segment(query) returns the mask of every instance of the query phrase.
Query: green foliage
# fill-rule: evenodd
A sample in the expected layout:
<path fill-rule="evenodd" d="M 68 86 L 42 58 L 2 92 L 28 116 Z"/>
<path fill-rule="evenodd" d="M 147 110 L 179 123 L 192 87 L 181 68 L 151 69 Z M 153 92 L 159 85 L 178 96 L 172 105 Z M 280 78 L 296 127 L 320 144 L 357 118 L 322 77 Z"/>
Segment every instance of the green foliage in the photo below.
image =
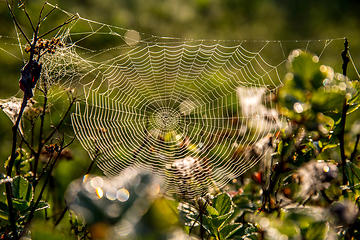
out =
<path fill-rule="evenodd" d="M 217 240 L 226 239 L 350 239 L 359 237 L 359 210 L 360 168 L 354 158 L 358 155 L 356 137 L 360 132 L 355 127 L 360 104 L 360 84 L 334 72 L 333 68 L 321 64 L 315 55 L 299 50 L 294 50 L 289 59 L 289 66 L 283 86 L 278 91 L 277 102 L 281 113 L 287 121 L 287 126 L 279 132 L 276 138 L 276 150 L 271 159 L 273 164 L 268 175 L 261 168 L 253 175 L 245 175 L 235 184 L 230 184 L 219 194 L 179 203 L 178 210 L 179 217 L 191 234 Z M 57 137 L 44 138 L 53 132 L 48 119 L 45 127 L 40 116 L 49 117 L 47 113 L 52 110 L 45 98 L 38 101 L 46 105 L 31 119 L 22 118 L 27 131 L 32 133 L 30 139 L 22 139 L 20 147 L 16 150 L 9 176 L 3 175 L 0 180 L 1 186 L 9 185 L 11 191 L 2 189 L 4 195 L 10 196 L 10 200 L 0 201 L 0 226 L 1 238 L 8 239 L 21 234 L 27 235 L 30 230 L 26 228 L 32 223 L 32 239 L 66 239 L 73 238 L 84 239 L 90 237 L 101 239 L 107 237 L 100 234 L 122 221 L 130 219 L 137 223 L 131 227 L 148 239 L 159 239 L 145 225 L 154 220 L 149 216 L 148 222 L 131 219 L 131 217 L 141 218 L 143 214 L 137 215 L 129 210 L 147 211 L 150 203 L 143 205 L 145 197 L 136 197 L 136 186 L 128 186 L 131 198 L 127 203 L 119 203 L 119 208 L 107 209 L 113 202 L 101 197 L 95 198 L 83 189 L 73 199 L 85 213 L 91 213 L 93 218 L 84 222 L 81 218 L 65 208 L 63 195 L 66 187 L 72 178 L 83 176 L 87 169 L 81 165 L 79 161 L 60 163 L 61 153 L 67 146 L 65 136 L 61 131 L 60 126 L 56 129 Z M 228 107 L 223 110 L 235 117 L 238 115 L 239 106 L 237 95 L 232 93 L 224 101 Z M 161 206 L 167 203 L 164 199 L 153 208 L 158 222 L 174 213 L 173 209 L 176 203 L 164 210 Z M 223 155 L 228 143 L 218 139 L 211 156 Z M 196 154 L 201 147 L 189 143 L 184 154 Z M 227 79 L 212 78 L 208 84 L 214 86 L 221 84 Z M 163 228 L 179 227 L 176 219 L 164 224 Z M 170 132 L 165 137 L 165 142 L 172 142 L 176 136 Z M 54 114 L 50 123 L 61 122 L 61 118 Z M 319 159 L 326 163 L 323 168 L 317 169 Z M 196 134 L 201 134 L 201 126 L 194 126 Z M 336 176 L 331 174 L 330 165 L 335 168 Z M 4 167 L 9 169 L 11 156 Z M 80 159 L 84 157 L 77 152 L 75 158 Z M 114 209 L 123 211 L 114 216 Z M 355 117 L 345 120 L 346 115 Z M 208 4 L 202 2 L 204 9 Z M 128 209 L 130 216 L 125 217 Z M 265 180 L 255 176 L 264 176 Z M 12 231 L 14 223 L 16 232 Z M 8 210 L 12 205 L 13 211 Z M 306 175 L 306 171 L 313 173 Z"/>

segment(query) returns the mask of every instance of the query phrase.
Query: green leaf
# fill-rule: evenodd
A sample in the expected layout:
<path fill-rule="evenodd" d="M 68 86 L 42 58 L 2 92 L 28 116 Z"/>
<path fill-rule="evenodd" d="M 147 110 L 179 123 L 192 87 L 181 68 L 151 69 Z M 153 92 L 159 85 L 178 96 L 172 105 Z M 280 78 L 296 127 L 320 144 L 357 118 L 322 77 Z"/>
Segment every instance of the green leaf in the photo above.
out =
<path fill-rule="evenodd" d="M 223 227 L 220 231 L 221 240 L 222 239 L 228 239 L 239 229 L 243 226 L 241 223 L 237 223 L 233 224 L 230 224 Z"/>
<path fill-rule="evenodd" d="M 232 203 L 231 197 L 227 193 L 223 193 L 221 194 L 216 196 L 213 200 L 213 206 L 218 212 L 220 216 L 229 213 L 231 209 Z"/>
<path fill-rule="evenodd" d="M 33 198 L 34 193 L 33 192 L 32 184 L 24 178 L 20 176 L 15 176 L 17 177 L 14 177 L 12 182 L 13 196 L 15 198 L 24 200 L 30 203 Z"/>
<path fill-rule="evenodd" d="M 349 108 L 347 112 L 347 114 L 349 114 L 353 112 L 359 108 L 360 106 L 360 83 L 357 81 L 353 81 L 352 84 L 352 88 L 356 90 L 356 92 L 348 102 L 349 106 Z"/>
<path fill-rule="evenodd" d="M 322 86 L 323 86 L 322 82 L 325 77 L 325 73 L 324 75 L 319 69 L 320 65 L 318 62 L 314 62 L 313 59 L 313 55 L 309 53 L 300 51 L 298 56 L 293 59 L 292 62 L 292 69 L 294 73 L 294 80 L 297 81 L 297 87 L 300 88 L 308 90 L 313 90 L 317 89 Z"/>
<path fill-rule="evenodd" d="M 209 205 L 205 206 L 207 207 L 207 210 L 210 215 L 214 217 L 219 215 L 219 212 L 213 207 Z"/>
<path fill-rule="evenodd" d="M 281 140 L 278 145 L 277 148 L 278 154 L 279 152 L 280 156 L 283 148 L 283 140 Z"/>
<path fill-rule="evenodd" d="M 203 216 L 202 221 L 203 226 L 206 231 L 212 236 L 214 237 L 218 235 L 218 231 L 216 226 L 213 223 L 213 219 L 211 217 Z M 201 221 L 200 219 L 199 217 L 199 221 Z"/>
<path fill-rule="evenodd" d="M 30 203 L 23 199 L 13 199 L 13 204 L 15 209 L 23 215 L 23 214 L 27 212 L 30 207 Z"/>
<path fill-rule="evenodd" d="M 9 218 L 9 214 L 8 205 L 6 203 L 2 202 L 0 202 L 0 219 L 4 220 L 8 220 Z"/>
<path fill-rule="evenodd" d="M 325 151 L 323 150 L 334 148 L 338 146 L 340 144 L 336 143 L 326 143 L 325 145 L 325 142 L 322 148 L 322 151 Z"/>
<path fill-rule="evenodd" d="M 48 208 L 50 208 L 50 205 L 46 202 L 42 200 L 40 200 L 35 210 L 36 211 L 42 210 Z M 33 207 L 35 203 L 34 201 L 31 205 L 31 207 Z"/>
<path fill-rule="evenodd" d="M 247 198 L 243 196 L 238 195 L 234 197 L 233 200 L 237 208 L 241 210 L 247 210 L 252 212 L 256 210 L 257 210 L 256 204 L 255 206 L 248 198 Z"/>
<path fill-rule="evenodd" d="M 347 161 L 345 168 L 345 173 L 347 177 L 349 182 L 349 186 L 351 187 L 358 186 L 356 185 L 360 183 L 360 167 L 359 169 L 356 165 L 349 161 Z"/>
<path fill-rule="evenodd" d="M 197 223 L 197 217 L 199 213 L 191 204 L 185 203 L 180 202 L 177 208 L 179 212 L 179 219 L 183 222 L 185 226 L 196 226 L 200 225 Z"/>
<path fill-rule="evenodd" d="M 219 229 L 223 227 L 227 220 L 230 218 L 234 211 L 232 207 L 231 211 L 229 211 L 229 213 L 216 217 L 210 218 L 212 219 L 212 223 L 215 227 Z"/>

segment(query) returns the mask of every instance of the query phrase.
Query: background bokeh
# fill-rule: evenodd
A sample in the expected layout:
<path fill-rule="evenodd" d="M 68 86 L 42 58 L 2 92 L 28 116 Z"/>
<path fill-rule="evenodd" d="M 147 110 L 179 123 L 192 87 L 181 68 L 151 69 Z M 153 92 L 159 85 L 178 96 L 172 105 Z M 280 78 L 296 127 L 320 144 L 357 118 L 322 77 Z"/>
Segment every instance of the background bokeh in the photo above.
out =
<path fill-rule="evenodd" d="M 289 1 L 271 0 L 157 0 L 76 0 L 69 1 L 61 0 L 51 0 L 50 2 L 71 13 L 78 13 L 85 18 L 149 34 L 190 39 L 255 40 L 320 40 L 347 37 L 350 43 L 350 51 L 355 64 L 360 64 L 360 0 L 293 0 Z M 7 53 L 6 50 L 14 47 L 5 44 L 7 36 L 15 36 L 14 25 L 5 2 L 0 1 L 0 99 L 8 98 L 19 93 L 18 82 L 20 71 L 24 64 L 21 60 Z M 82 176 L 90 163 L 90 159 L 76 140 L 71 147 L 72 159 L 60 161 L 53 174 L 52 186 L 58 190 L 53 198 L 58 198 L 58 203 L 62 202 L 65 190 L 71 181 Z M 11 128 L 12 124 L 6 115 L 0 111 L 0 172 L 4 172 L 4 163 L 11 151 Z M 340 53 L 343 48 L 342 41 L 337 41 L 327 57 L 336 72 L 341 72 L 341 61 Z M 44 1 L 40 0 L 27 0 L 26 5 L 30 15 L 36 17 Z M 25 30 L 29 30 L 25 14 L 15 9 L 18 18 Z M 161 199 L 154 204 L 153 208 L 163 209 L 164 204 Z M 351 79 L 359 78 L 353 70 L 348 72 Z M 52 20 L 44 23 L 44 28 L 55 25 Z M 66 126 L 71 132 L 70 119 L 68 117 Z M 94 166 L 93 173 L 101 174 L 99 170 Z M 173 214 L 169 208 L 165 208 L 169 215 Z M 66 98 L 60 104 L 68 104 Z M 172 216 L 172 221 L 177 221 L 176 216 Z M 54 114 L 53 122 L 58 122 Z M 99 40 L 99 46 L 104 43 Z M 56 208 L 61 209 L 61 205 Z"/>
<path fill-rule="evenodd" d="M 106 0 L 78 0 L 68 1 L 61 0 L 49 2 L 69 12 L 78 13 L 85 18 L 129 29 L 134 29 L 140 32 L 160 36 L 166 36 L 190 39 L 263 40 L 320 40 L 347 37 L 350 42 L 350 51 L 355 63 L 360 62 L 360 17 L 359 13 L 360 7 L 360 2 L 355 0 L 342 1 L 338 0 L 327 1 L 323 0 L 316 1 L 308 0 L 281 1 L 277 0 L 266 1 L 258 0 L 251 1 L 243 0 L 170 0 L 166 1 L 156 0 L 143 1 L 139 0 L 124 0 L 120 1 Z M 18 81 L 23 62 L 4 51 L 11 45 L 2 44 L 0 51 L 0 98 L 8 98 L 18 93 Z M 7 158 L 11 144 L 10 140 L 11 123 L 4 113 L 0 113 L 0 154 L 2 162 Z M 1 41 L 5 42 L 7 36 L 15 36 L 14 25 L 5 2 L 0 2 L 0 29 Z M 341 72 L 341 62 L 340 53 L 342 49 L 342 41 L 338 41 L 331 55 L 333 59 L 332 66 L 336 72 Z M 28 0 L 26 5 L 30 15 L 35 17 L 43 4 L 43 0 Z M 25 14 L 15 8 L 15 13 L 25 29 L 29 29 Z M 86 158 L 86 154 L 82 153 L 80 146 L 75 157 Z M 358 78 L 354 71 L 349 71 L 349 78 Z M 50 21 L 44 22 L 44 29 L 47 25 L 55 24 Z M 2 163 L 0 168 L 3 172 Z M 99 40 L 99 45 L 103 44 Z"/>

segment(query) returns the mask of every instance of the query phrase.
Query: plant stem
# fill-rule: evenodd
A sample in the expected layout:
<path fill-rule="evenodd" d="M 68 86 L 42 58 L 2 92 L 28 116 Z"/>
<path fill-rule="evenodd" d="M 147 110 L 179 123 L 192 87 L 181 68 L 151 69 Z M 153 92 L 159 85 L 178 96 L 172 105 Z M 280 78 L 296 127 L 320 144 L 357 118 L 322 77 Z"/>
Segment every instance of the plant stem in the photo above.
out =
<path fill-rule="evenodd" d="M 349 43 L 347 39 L 348 38 L 345 38 L 344 47 L 344 49 L 341 54 L 343 61 L 342 68 L 344 77 L 345 76 L 347 76 L 347 66 L 350 60 L 348 56 L 348 43 Z"/>
<path fill-rule="evenodd" d="M 47 93 L 45 89 L 44 94 L 44 98 L 43 109 L 42 113 L 40 117 L 41 120 L 40 125 L 39 140 L 37 153 L 35 154 L 34 165 L 33 174 L 34 172 L 34 177 L 33 177 L 35 181 L 34 183 L 36 182 L 36 179 L 38 164 L 42 148 L 44 143 L 42 139 L 43 135 L 44 121 L 47 104 Z M 36 187 L 36 184 L 34 184 L 34 188 Z"/>
<path fill-rule="evenodd" d="M 349 106 L 347 103 L 346 99 L 345 99 L 343 104 L 343 108 L 341 120 L 340 124 L 341 128 L 341 130 L 338 135 L 339 142 L 340 146 L 341 159 L 342 161 L 343 185 L 347 185 L 347 178 L 345 173 L 346 161 L 345 151 L 344 140 L 344 135 L 346 119 L 346 116 Z M 343 74 L 346 78 L 347 70 L 347 66 L 349 62 L 348 51 L 348 41 L 346 37 L 345 39 L 344 45 L 344 49 L 341 53 L 341 54 L 343 61 L 342 67 L 343 71 Z M 341 191 L 344 195 L 345 191 L 345 190 Z"/>
<path fill-rule="evenodd" d="M 346 161 L 345 149 L 344 142 L 345 123 L 346 121 L 346 114 L 349 107 L 349 106 L 346 101 L 347 100 L 344 100 L 343 107 L 342 115 L 340 123 L 341 129 L 338 135 L 337 136 L 339 140 L 341 157 L 342 165 L 343 180 L 342 184 L 345 185 L 347 184 L 347 178 L 345 173 Z M 344 189 L 343 192 L 345 191 Z"/>
<path fill-rule="evenodd" d="M 27 94 L 24 94 L 23 101 L 16 121 L 12 128 L 12 134 L 13 132 L 12 141 L 12 149 L 10 159 L 7 168 L 7 176 L 11 178 L 11 175 L 14 162 L 17 156 L 16 152 L 17 142 L 17 135 L 20 122 L 22 116 L 27 103 Z M 13 235 L 14 239 L 18 239 L 15 220 L 15 215 L 12 200 L 12 193 L 11 184 L 10 182 L 6 182 L 6 190 L 7 200 L 9 211 L 9 218 L 13 233 Z"/>

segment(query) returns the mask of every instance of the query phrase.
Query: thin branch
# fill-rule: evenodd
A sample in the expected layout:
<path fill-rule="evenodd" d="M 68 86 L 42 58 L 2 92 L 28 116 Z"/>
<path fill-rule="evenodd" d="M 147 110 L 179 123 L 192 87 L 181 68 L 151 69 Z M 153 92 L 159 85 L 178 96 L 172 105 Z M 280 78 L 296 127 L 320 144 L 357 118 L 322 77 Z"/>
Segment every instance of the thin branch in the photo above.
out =
<path fill-rule="evenodd" d="M 19 132 L 22 139 L 22 140 L 29 149 L 31 151 L 32 155 L 35 155 L 36 153 L 32 146 L 31 146 L 25 138 L 23 134 L 20 132 Z"/>
<path fill-rule="evenodd" d="M 38 23 L 42 21 L 41 18 L 44 8 L 47 3 L 47 2 L 46 0 L 42 6 L 41 11 L 40 9 L 39 16 Z"/>
<path fill-rule="evenodd" d="M 57 132 L 60 127 L 64 121 L 65 119 L 68 115 L 73 105 L 76 101 L 76 98 L 72 98 L 72 101 L 71 99 L 70 104 L 66 112 L 56 127 L 55 126 L 53 130 L 43 142 L 45 143 L 48 142 L 55 132 Z"/>
<path fill-rule="evenodd" d="M 344 49 L 341 54 L 343 61 L 342 67 L 343 71 L 343 75 L 346 76 L 347 76 L 347 66 L 350 60 L 348 56 L 348 43 L 349 43 L 347 39 L 348 38 L 345 38 L 344 47 Z"/>
<path fill-rule="evenodd" d="M 346 100 L 344 100 L 343 106 L 342 115 L 340 123 L 341 129 L 338 135 L 337 136 L 339 140 L 340 149 L 342 165 L 343 182 L 343 186 L 347 184 L 347 178 L 345 173 L 346 161 L 345 149 L 344 138 L 345 127 L 347 111 L 348 111 L 349 105 L 348 105 Z M 345 191 L 344 189 L 343 192 Z"/>
<path fill-rule="evenodd" d="M 34 213 L 36 209 L 37 206 L 42 198 L 42 195 L 44 191 L 46 186 L 49 181 L 52 171 L 56 163 L 59 159 L 61 152 L 71 144 L 72 144 L 75 139 L 74 137 L 69 143 L 64 146 L 64 137 L 61 141 L 61 147 L 59 151 L 58 150 L 57 155 L 54 160 L 50 165 L 50 167 L 49 172 L 42 188 L 35 203 L 32 208 L 28 218 L 27 223 L 29 223 L 32 219 L 34 217 Z M 51 161 L 51 158 L 48 160 Z"/>
<path fill-rule="evenodd" d="M 34 179 L 36 179 L 37 169 L 40 156 L 43 145 L 43 143 L 42 139 L 43 135 L 44 121 L 47 104 L 47 94 L 45 89 L 44 94 L 43 112 L 40 116 L 40 121 L 41 119 L 40 125 L 39 140 L 37 153 L 35 154 L 34 165 Z"/>
<path fill-rule="evenodd" d="M 10 181 L 5 183 L 6 189 L 6 194 L 8 205 L 10 222 L 13 234 L 14 239 L 18 239 L 17 234 L 17 232 L 15 220 L 14 210 L 12 202 L 12 190 Z"/>
<path fill-rule="evenodd" d="M 334 201 L 329 198 L 324 190 L 323 189 L 320 191 L 325 200 L 330 204 L 332 204 Z"/>
<path fill-rule="evenodd" d="M 350 168 L 352 172 L 356 177 L 358 180 L 359 182 L 360 180 L 360 178 L 356 173 L 350 165 Z"/>
<path fill-rule="evenodd" d="M 11 7 L 9 3 L 8 4 L 8 0 L 6 0 L 7 5 L 13 19 L 13 20 L 20 31 L 21 32 L 28 43 L 30 46 L 31 44 L 31 42 L 21 27 L 17 20 Z"/>
<path fill-rule="evenodd" d="M 343 104 L 343 108 L 341 122 L 340 121 L 341 129 L 341 130 L 338 135 L 339 142 L 340 146 L 340 150 L 342 163 L 343 182 L 343 186 L 347 184 L 347 178 L 345 173 L 346 159 L 345 153 L 344 138 L 345 126 L 346 120 L 346 116 L 349 106 L 347 103 L 346 99 L 345 99 Z M 348 51 L 348 42 L 347 38 L 345 38 L 344 47 L 344 49 L 341 54 L 343 61 L 342 67 L 343 71 L 343 74 L 346 78 L 347 70 L 347 66 L 349 62 Z M 345 191 L 345 190 L 341 191 L 344 195 Z"/>
<path fill-rule="evenodd" d="M 28 19 L 34 33 L 36 31 L 33 24 L 31 19 L 28 13 L 24 7 L 23 10 Z"/>
<path fill-rule="evenodd" d="M 57 26 L 50 30 L 39 36 L 39 38 L 41 38 L 54 31 L 59 28 L 64 26 L 68 24 L 77 18 L 77 15 L 74 15 L 74 16 L 64 22 L 64 23 Z"/>
<path fill-rule="evenodd" d="M 54 224 L 54 228 L 58 225 L 63 218 L 65 214 L 68 210 L 68 207 L 65 200 L 66 207 L 62 210 L 60 217 L 56 220 L 56 222 Z"/>
<path fill-rule="evenodd" d="M 7 168 L 7 177 L 11 177 L 12 170 L 14 162 L 17 156 L 16 151 L 17 139 L 17 135 L 20 121 L 27 103 L 27 94 L 25 93 L 24 95 L 22 104 L 16 121 L 12 128 L 13 135 L 12 138 L 12 149 L 10 159 Z M 6 186 L 6 192 L 9 211 L 9 218 L 11 225 L 14 239 L 18 239 L 15 220 L 15 216 L 13 206 L 12 199 L 13 193 L 12 195 L 11 183 L 7 181 Z"/>
<path fill-rule="evenodd" d="M 34 216 L 35 210 L 39 203 L 42 198 L 42 195 L 44 191 L 46 186 L 49 181 L 51 174 L 52 171 L 59 157 L 59 153 L 56 158 L 55 158 L 53 162 L 50 166 L 49 172 L 42 188 L 35 203 L 31 209 L 27 223 L 29 223 L 32 219 Z"/>
<path fill-rule="evenodd" d="M 53 7 L 40 21 L 40 17 L 39 20 L 39 25 L 52 13 L 56 8 L 57 10 L 57 5 Z M 40 16 L 41 18 L 41 15 L 42 11 L 41 11 Z M 44 7 L 46 3 L 45 1 L 44 5 Z"/>
<path fill-rule="evenodd" d="M 52 159 L 53 155 L 52 153 L 46 164 L 43 168 L 42 172 L 41 172 L 37 178 L 36 180 L 35 178 L 36 184 L 39 180 L 40 182 L 40 180 L 45 172 L 46 172 L 46 170 L 50 163 Z"/>

